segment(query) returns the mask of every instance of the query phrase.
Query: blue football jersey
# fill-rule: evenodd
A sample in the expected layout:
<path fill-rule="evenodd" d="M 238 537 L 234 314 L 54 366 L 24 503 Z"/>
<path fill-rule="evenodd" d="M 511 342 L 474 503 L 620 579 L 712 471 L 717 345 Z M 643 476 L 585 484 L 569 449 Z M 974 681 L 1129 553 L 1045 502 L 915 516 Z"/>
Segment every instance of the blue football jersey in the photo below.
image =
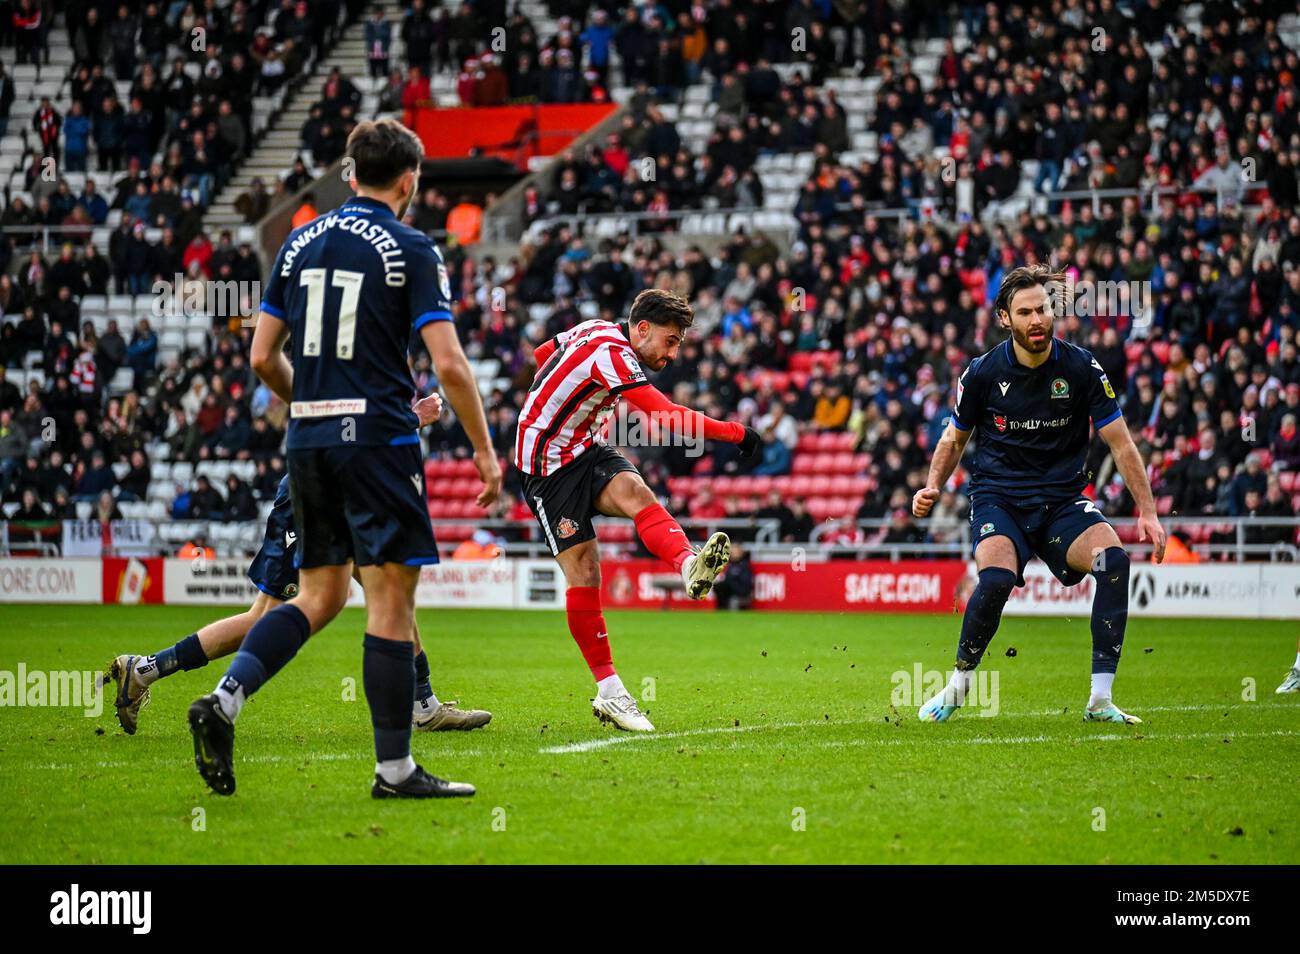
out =
<path fill-rule="evenodd" d="M 1018 363 L 1010 339 L 972 361 L 960 377 L 952 422 L 960 430 L 979 429 L 973 453 L 967 460 L 971 492 L 988 490 L 1009 495 L 1024 504 L 1043 504 L 1076 495 L 1092 480 L 1085 467 L 1091 424 L 1100 429 L 1122 416 L 1115 392 L 1102 368 L 1090 352 L 1053 337 L 1050 358 L 1036 369 Z"/>
<path fill-rule="evenodd" d="M 410 407 L 415 391 L 407 360 L 411 332 L 432 321 L 452 320 L 449 276 L 439 251 L 428 236 L 402 223 L 387 205 L 374 199 L 355 197 L 340 207 L 291 232 L 280 250 L 264 292 L 261 309 L 289 324 L 293 370 L 293 399 L 287 439 L 288 449 L 321 448 L 352 444 L 366 445 L 416 443 L 418 419 Z"/>

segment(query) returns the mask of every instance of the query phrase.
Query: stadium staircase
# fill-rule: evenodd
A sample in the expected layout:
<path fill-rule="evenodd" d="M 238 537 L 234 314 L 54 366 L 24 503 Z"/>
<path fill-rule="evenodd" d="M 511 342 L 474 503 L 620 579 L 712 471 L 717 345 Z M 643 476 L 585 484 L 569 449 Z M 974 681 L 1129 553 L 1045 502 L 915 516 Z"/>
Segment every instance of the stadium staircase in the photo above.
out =
<path fill-rule="evenodd" d="M 274 193 L 276 184 L 290 173 L 297 156 L 311 157 L 302 146 L 302 131 L 309 119 L 312 106 L 318 101 L 322 82 L 335 66 L 363 92 L 363 100 L 357 114 L 363 118 L 375 112 L 378 97 L 372 94 L 364 43 L 364 22 L 370 11 L 369 7 L 365 17 L 347 28 L 332 48 L 317 59 L 311 72 L 295 82 L 286 94 L 282 108 L 256 143 L 248 158 L 212 203 L 205 217 L 205 226 L 209 234 L 214 236 L 227 229 L 237 234 L 245 226 L 244 217 L 233 208 L 240 195 L 248 190 L 255 178 L 260 178 L 269 192 Z M 383 8 L 389 20 L 394 23 L 393 64 L 401 61 L 401 41 L 395 25 L 400 22 L 401 6 L 394 1 L 375 4 Z"/>

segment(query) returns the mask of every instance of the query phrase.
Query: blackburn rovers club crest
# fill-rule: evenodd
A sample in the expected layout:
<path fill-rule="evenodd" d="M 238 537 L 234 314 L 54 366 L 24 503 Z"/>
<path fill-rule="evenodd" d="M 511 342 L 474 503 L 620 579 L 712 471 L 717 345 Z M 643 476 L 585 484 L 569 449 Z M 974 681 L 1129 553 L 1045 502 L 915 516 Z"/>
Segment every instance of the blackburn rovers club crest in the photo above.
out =
<path fill-rule="evenodd" d="M 994 422 L 997 429 L 1001 432 L 1005 432 L 1008 428 L 1006 415 L 994 415 Z"/>
<path fill-rule="evenodd" d="M 574 535 L 578 530 L 577 524 L 571 519 L 567 517 L 563 517 L 558 522 L 556 527 L 557 533 L 560 538 L 566 539 Z"/>
<path fill-rule="evenodd" d="M 1069 394 L 1069 383 L 1063 378 L 1058 377 L 1051 382 L 1051 398 L 1068 398 Z"/>
<path fill-rule="evenodd" d="M 990 522 L 985 522 L 980 529 L 980 535 L 983 536 L 993 532 L 995 528 L 994 524 Z"/>

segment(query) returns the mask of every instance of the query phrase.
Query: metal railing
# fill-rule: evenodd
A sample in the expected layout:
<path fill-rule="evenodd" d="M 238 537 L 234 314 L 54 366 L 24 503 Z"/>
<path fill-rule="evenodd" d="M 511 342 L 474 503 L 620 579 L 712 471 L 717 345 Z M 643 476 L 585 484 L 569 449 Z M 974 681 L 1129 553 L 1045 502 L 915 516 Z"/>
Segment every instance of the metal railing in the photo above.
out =
<path fill-rule="evenodd" d="M 676 232 L 678 223 L 688 218 L 721 216 L 727 219 L 724 231 L 733 229 L 732 216 L 744 218 L 746 227 L 757 230 L 756 219 L 761 215 L 785 214 L 790 216 L 790 223 L 783 227 L 762 226 L 762 231 L 780 233 L 788 237 L 793 235 L 798 227 L 793 215 L 776 210 L 757 207 L 743 208 L 682 209 L 659 212 L 640 212 L 578 213 L 541 216 L 528 226 L 527 234 L 535 236 L 542 231 L 561 225 L 567 225 L 579 234 L 585 234 L 608 222 L 627 227 L 619 228 L 635 239 L 642 233 L 645 223 L 653 223 L 657 226 L 674 226 L 655 228 L 654 232 Z"/>

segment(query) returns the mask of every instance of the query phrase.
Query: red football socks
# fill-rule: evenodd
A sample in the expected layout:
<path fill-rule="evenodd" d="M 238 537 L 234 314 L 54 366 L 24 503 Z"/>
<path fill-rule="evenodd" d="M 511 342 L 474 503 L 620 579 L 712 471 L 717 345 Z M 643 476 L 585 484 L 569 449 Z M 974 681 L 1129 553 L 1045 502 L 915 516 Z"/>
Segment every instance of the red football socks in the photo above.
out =
<path fill-rule="evenodd" d="M 680 572 L 683 563 L 693 552 L 686 535 L 678 523 L 661 504 L 656 503 L 645 508 L 635 515 L 634 521 L 639 537 L 653 554 Z"/>
<path fill-rule="evenodd" d="M 597 682 L 615 674 L 610 644 L 601 609 L 600 592 L 599 587 L 569 587 L 566 594 L 567 622 L 572 635 Z"/>

